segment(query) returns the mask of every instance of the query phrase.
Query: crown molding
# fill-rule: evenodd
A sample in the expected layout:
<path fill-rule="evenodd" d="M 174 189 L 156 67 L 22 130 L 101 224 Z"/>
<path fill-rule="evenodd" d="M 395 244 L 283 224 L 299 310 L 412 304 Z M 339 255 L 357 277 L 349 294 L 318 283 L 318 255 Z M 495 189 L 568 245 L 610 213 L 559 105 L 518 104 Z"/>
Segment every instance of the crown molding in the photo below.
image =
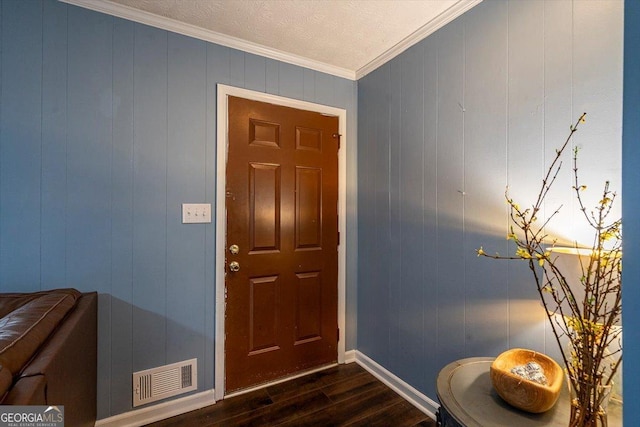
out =
<path fill-rule="evenodd" d="M 483 0 L 460 0 L 452 6 L 385 52 L 358 70 L 351 70 L 317 61 L 216 32 L 124 5 L 104 0 L 58 0 L 62 2 L 151 26 L 187 36 L 280 61 L 351 80 L 358 80 L 411 47 L 481 2 Z"/>
<path fill-rule="evenodd" d="M 148 12 L 105 0 L 58 0 L 62 2 L 114 16 L 187 36 L 280 61 L 351 80 L 355 80 L 355 71 L 335 66 L 303 57 L 223 34 Z"/>
<path fill-rule="evenodd" d="M 417 30 L 364 66 L 356 70 L 355 76 L 356 80 L 361 78 L 397 56 L 433 33 L 483 1 L 484 0 L 460 0 L 455 4 Z"/>

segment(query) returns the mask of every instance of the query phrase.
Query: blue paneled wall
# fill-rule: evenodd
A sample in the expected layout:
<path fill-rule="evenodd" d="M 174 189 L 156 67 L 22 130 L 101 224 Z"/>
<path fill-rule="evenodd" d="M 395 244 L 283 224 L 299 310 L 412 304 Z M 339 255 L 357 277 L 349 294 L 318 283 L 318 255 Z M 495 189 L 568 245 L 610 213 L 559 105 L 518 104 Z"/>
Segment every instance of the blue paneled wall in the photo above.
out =
<path fill-rule="evenodd" d="M 131 410 L 131 372 L 194 357 L 199 359 L 199 391 L 214 388 L 214 270 L 215 224 L 181 225 L 181 202 L 215 202 L 216 162 L 216 83 L 222 83 L 347 109 L 348 239 L 355 242 L 356 83 L 54 1 L 4 1 L 0 2 L 1 21 L 0 90 L 0 291 L 28 291 L 67 286 L 99 291 L 99 349 L 98 418 L 102 418 Z M 347 254 L 347 350 L 355 347 L 356 282 L 355 243 Z"/>
<path fill-rule="evenodd" d="M 583 181 L 590 188 L 589 205 L 596 201 L 606 180 L 610 180 L 612 188 L 621 189 L 622 53 L 623 3 L 615 1 L 496 1 L 485 1 L 358 82 L 358 126 L 359 222 L 358 349 L 434 400 L 436 375 L 445 364 L 463 357 L 494 356 L 511 347 L 531 348 L 557 356 L 557 346 L 548 326 L 528 267 L 523 263 L 494 261 L 476 256 L 475 248 L 507 254 L 514 250 L 505 239 L 509 225 L 504 193 L 507 184 L 511 196 L 524 206 L 534 202 L 547 164 L 568 135 L 569 127 L 584 110 L 589 115 L 574 141 L 581 147 L 579 167 Z M 590 243 L 590 235 L 573 201 L 570 156 L 544 207 L 547 215 L 564 205 L 547 231 L 562 242 Z"/>
<path fill-rule="evenodd" d="M 624 193 L 623 206 L 624 236 L 623 302 L 624 354 L 625 361 L 624 374 L 624 395 L 627 402 L 634 402 L 640 394 L 640 362 L 640 333 L 637 328 L 640 323 L 640 312 L 637 308 L 640 303 L 640 264 L 636 261 L 640 252 L 640 222 L 637 218 L 640 210 L 640 193 L 638 189 L 640 182 L 640 116 L 640 51 L 637 47 L 640 36 L 640 2 L 633 0 L 625 0 L 624 67 L 623 162 L 623 189 Z M 631 404 L 624 407 L 624 425 L 636 425 L 640 417 L 640 409 L 638 405 Z"/>
<path fill-rule="evenodd" d="M 347 349 L 356 347 L 355 312 L 359 309 L 358 349 L 434 399 L 437 370 L 450 361 L 465 356 L 494 355 L 509 347 L 524 346 L 554 354 L 554 344 L 525 266 L 476 258 L 474 249 L 480 246 L 503 253 L 511 251 L 504 238 L 508 222 L 502 195 L 506 184 L 523 205 L 534 195 L 545 164 L 577 115 L 586 110 L 590 117 L 576 138 L 588 186 L 597 189 L 606 178 L 619 190 L 622 162 L 625 167 L 625 212 L 630 216 L 637 208 L 634 189 L 636 98 L 631 93 L 625 102 L 625 160 L 621 162 L 622 51 L 622 1 L 486 1 L 356 83 L 56 2 L 0 0 L 0 291 L 28 291 L 64 286 L 100 291 L 99 348 L 99 419 L 131 409 L 131 372 L 192 357 L 200 359 L 199 391 L 214 387 L 214 224 L 183 226 L 180 222 L 181 202 L 215 202 L 215 84 L 222 83 L 345 108 L 348 113 L 347 181 L 348 241 L 360 240 L 347 253 Z M 565 240 L 585 238 L 571 203 L 570 174 L 561 175 L 548 207 L 565 204 L 552 233 Z M 625 2 L 628 31 L 639 19 L 634 1 Z M 637 59 L 629 49 L 625 64 L 628 82 L 633 82 Z M 630 333 L 624 335 L 631 360 L 638 342 Z M 638 274 L 631 266 L 625 268 L 625 283 Z M 625 297 L 625 307 L 637 301 L 632 289 Z M 360 133 L 356 167 L 356 111 Z M 627 220 L 624 235 L 638 234 Z M 627 381 L 627 396 L 634 393 L 635 382 Z M 356 181 L 360 183 L 356 221 Z M 631 310 L 624 324 L 635 322 Z M 625 375 L 636 372 L 627 363 Z M 631 407 L 627 420 L 637 419 Z"/>

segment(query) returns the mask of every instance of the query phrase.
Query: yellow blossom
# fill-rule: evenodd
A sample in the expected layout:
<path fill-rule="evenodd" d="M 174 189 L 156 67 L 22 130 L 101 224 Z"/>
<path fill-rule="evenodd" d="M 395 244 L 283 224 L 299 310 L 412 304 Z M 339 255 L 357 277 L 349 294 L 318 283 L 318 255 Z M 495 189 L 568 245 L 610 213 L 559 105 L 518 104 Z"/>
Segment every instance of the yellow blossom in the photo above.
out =
<path fill-rule="evenodd" d="M 549 257 L 550 253 L 551 252 L 547 251 L 542 254 L 536 254 L 536 258 L 538 259 L 538 264 L 541 266 L 543 266 L 545 261 Z"/>
<path fill-rule="evenodd" d="M 531 254 L 525 249 L 520 247 L 516 249 L 516 256 L 520 256 L 519 257 L 524 259 L 528 259 L 532 258 Z"/>
<path fill-rule="evenodd" d="M 615 237 L 616 235 L 614 231 L 611 231 L 607 230 L 609 231 L 605 231 L 600 235 L 600 239 L 604 241 L 609 240 Z"/>
<path fill-rule="evenodd" d="M 485 255 L 485 253 L 482 247 L 480 247 L 480 248 L 476 250 L 477 254 L 477 256 Z"/>

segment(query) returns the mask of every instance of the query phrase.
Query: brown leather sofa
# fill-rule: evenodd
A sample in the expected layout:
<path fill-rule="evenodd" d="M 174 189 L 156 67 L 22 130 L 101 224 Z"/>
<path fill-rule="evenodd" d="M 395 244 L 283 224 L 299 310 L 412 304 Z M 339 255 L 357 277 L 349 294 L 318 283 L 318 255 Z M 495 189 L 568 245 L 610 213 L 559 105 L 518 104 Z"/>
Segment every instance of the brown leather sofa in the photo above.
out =
<path fill-rule="evenodd" d="M 0 405 L 64 405 L 65 426 L 94 426 L 96 417 L 97 338 L 97 292 L 81 294 L 76 289 L 57 289 L 44 292 L 0 294 L 0 397 Z"/>

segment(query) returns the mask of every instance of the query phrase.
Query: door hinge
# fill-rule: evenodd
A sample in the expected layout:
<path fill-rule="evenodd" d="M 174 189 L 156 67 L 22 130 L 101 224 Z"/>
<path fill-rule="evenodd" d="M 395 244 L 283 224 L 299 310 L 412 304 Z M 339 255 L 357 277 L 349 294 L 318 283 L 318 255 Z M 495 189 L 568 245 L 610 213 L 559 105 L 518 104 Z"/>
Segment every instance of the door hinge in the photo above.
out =
<path fill-rule="evenodd" d="M 333 133 L 332 136 L 335 139 L 337 139 L 338 145 L 338 149 L 340 149 L 341 141 L 341 134 L 337 133 Z"/>
<path fill-rule="evenodd" d="M 337 331 L 337 341 L 340 341 L 340 330 L 338 326 Z"/>
<path fill-rule="evenodd" d="M 339 247 L 340 243 L 340 232 L 338 232 L 337 235 L 337 244 Z"/>

